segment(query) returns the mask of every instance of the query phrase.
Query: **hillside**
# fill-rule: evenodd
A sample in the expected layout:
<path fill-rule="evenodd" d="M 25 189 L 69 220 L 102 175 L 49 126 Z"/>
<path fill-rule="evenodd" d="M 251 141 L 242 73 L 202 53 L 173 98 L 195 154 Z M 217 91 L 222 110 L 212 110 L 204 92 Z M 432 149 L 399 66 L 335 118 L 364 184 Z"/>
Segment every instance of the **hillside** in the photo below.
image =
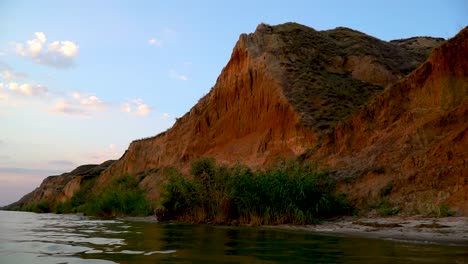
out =
<path fill-rule="evenodd" d="M 429 59 L 409 75 L 374 98 L 362 109 L 345 121 L 336 126 L 316 151 L 310 151 L 309 159 L 320 160 L 323 165 L 336 171 L 338 177 L 345 178 L 340 189 L 358 204 L 368 205 L 373 203 L 382 196 L 382 190 L 386 190 L 385 196 L 396 204 L 402 205 L 413 213 L 426 213 L 436 210 L 439 205 L 446 204 L 460 214 L 468 215 L 468 27 L 456 36 L 434 50 Z"/>
<path fill-rule="evenodd" d="M 98 165 L 91 164 L 80 166 L 70 172 L 61 174 L 61 175 L 50 176 L 44 179 L 40 186 L 31 192 L 25 195 L 18 201 L 2 208 L 6 210 L 24 210 L 28 209 L 32 206 L 40 207 L 35 211 L 43 211 L 47 212 L 53 204 L 69 200 L 80 188 L 84 182 L 95 180 L 103 171 L 111 165 L 114 161 L 110 160 Z"/>
<path fill-rule="evenodd" d="M 359 208 L 372 208 L 382 203 L 396 212 L 415 214 L 428 214 L 446 206 L 459 215 L 468 215 L 468 167 L 467 163 L 468 135 L 468 27 L 447 42 L 439 38 L 417 37 L 386 42 L 354 30 L 341 27 L 331 30 L 319 31 L 293 22 L 274 26 L 260 24 L 254 33 L 241 35 L 234 48 L 230 59 L 210 91 L 168 130 L 154 137 L 133 141 L 123 156 L 100 174 L 93 190 L 98 192 L 106 188 L 114 179 L 126 174 L 135 176 L 151 199 L 158 199 L 162 178 L 161 169 L 173 166 L 187 173 L 190 163 L 202 157 L 213 157 L 222 165 L 244 164 L 254 169 L 263 169 L 281 159 L 296 158 L 301 161 L 312 161 L 338 181 L 338 191 L 346 194 L 350 203 Z M 61 201 L 71 197 L 80 187 L 68 180 L 61 190 L 69 190 Z"/>
<path fill-rule="evenodd" d="M 323 31 L 319 31 L 293 22 L 275 26 L 260 24 L 254 33 L 241 35 L 233 50 L 230 60 L 221 73 L 211 91 L 205 96 L 169 130 L 155 137 L 132 142 L 123 157 L 100 177 L 98 185 L 104 185 L 113 177 L 127 173 L 136 174 L 152 169 L 168 166 L 187 167 L 191 161 L 203 156 L 215 157 L 218 162 L 231 165 L 237 162 L 256 168 L 261 168 L 281 158 L 295 157 L 318 142 L 320 135 L 340 121 L 348 117 L 373 96 L 383 90 L 386 86 L 394 83 L 425 60 L 426 56 L 409 51 L 399 45 L 377 39 L 360 32 L 345 28 Z M 441 43 L 439 39 L 434 39 L 434 43 Z"/>

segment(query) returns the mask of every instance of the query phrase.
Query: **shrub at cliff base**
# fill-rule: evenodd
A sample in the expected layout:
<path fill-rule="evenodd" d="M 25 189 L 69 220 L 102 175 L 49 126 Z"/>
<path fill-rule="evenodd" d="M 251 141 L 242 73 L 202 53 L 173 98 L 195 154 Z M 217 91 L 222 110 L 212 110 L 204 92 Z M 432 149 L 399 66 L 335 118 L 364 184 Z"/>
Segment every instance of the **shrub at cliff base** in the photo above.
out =
<path fill-rule="evenodd" d="M 138 187 L 138 182 L 133 176 L 126 175 L 114 180 L 104 191 L 94 196 L 89 188 L 83 188 L 77 193 L 67 202 L 60 204 L 56 207 L 56 212 L 59 213 L 82 212 L 88 215 L 102 216 L 104 217 L 127 216 L 146 216 L 152 214 L 153 210 L 152 206 L 145 196 L 144 191 Z"/>
<path fill-rule="evenodd" d="M 245 166 L 237 165 L 231 168 L 224 167 L 216 164 L 214 159 L 205 158 L 192 163 L 191 180 L 174 169 L 169 171 L 168 182 L 162 197 L 165 218 L 199 223 L 203 222 L 222 223 L 237 222 L 256 225 L 263 224 L 280 224 L 284 223 L 301 224 L 315 223 L 321 218 L 350 213 L 350 209 L 344 202 L 344 197 L 339 196 L 334 193 L 334 182 L 328 177 L 327 173 L 318 171 L 309 164 L 300 164 L 296 162 L 283 162 L 265 171 L 253 171 Z"/>
<path fill-rule="evenodd" d="M 47 213 L 51 212 L 51 207 L 49 202 L 47 201 L 40 201 L 40 202 L 28 205 L 23 206 L 19 209 L 22 211 L 26 211 L 38 213 Z"/>

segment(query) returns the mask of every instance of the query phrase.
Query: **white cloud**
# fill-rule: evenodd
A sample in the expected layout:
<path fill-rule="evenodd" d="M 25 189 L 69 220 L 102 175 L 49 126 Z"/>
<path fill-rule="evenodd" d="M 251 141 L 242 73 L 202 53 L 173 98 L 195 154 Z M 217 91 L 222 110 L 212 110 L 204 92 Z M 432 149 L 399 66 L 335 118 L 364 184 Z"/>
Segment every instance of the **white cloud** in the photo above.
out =
<path fill-rule="evenodd" d="M 0 73 L 0 77 L 6 80 L 9 80 L 22 79 L 27 77 L 27 75 L 26 73 L 16 72 L 8 70 L 6 70 Z"/>
<path fill-rule="evenodd" d="M 180 74 L 174 70 L 170 70 L 169 75 L 172 79 L 176 79 L 184 81 L 187 81 L 188 79 L 188 77 L 186 75 Z"/>
<path fill-rule="evenodd" d="M 84 116 L 89 116 L 90 112 L 76 104 L 74 104 L 62 99 L 58 99 L 50 111 L 54 113 L 57 113 L 69 115 Z"/>
<path fill-rule="evenodd" d="M 37 41 L 38 39 L 40 43 L 44 44 L 46 41 L 46 37 L 44 33 L 42 32 L 35 32 L 35 37 L 36 35 Z"/>
<path fill-rule="evenodd" d="M 106 106 L 102 101 L 101 99 L 94 95 L 84 95 L 79 92 L 73 92 L 72 94 L 73 100 L 74 98 L 77 102 L 78 103 L 88 108 L 93 109 L 103 108 Z"/>
<path fill-rule="evenodd" d="M 27 96 L 42 96 L 46 94 L 47 94 L 47 88 L 43 86 L 39 85 L 26 83 L 22 84 L 19 84 L 15 82 L 10 82 L 8 85 L 9 90 L 17 94 Z"/>
<path fill-rule="evenodd" d="M 55 41 L 50 44 L 45 49 L 46 39 L 47 41 L 45 34 L 42 32 L 35 32 L 35 38 L 30 40 L 26 41 L 26 43 L 20 43 L 16 44 L 16 53 L 21 56 L 28 57 L 37 63 L 60 69 L 69 68 L 75 65 L 74 62 L 74 58 L 78 55 L 79 51 L 79 46 L 73 42 L 68 40 L 60 41 Z"/>
<path fill-rule="evenodd" d="M 123 103 L 121 106 L 121 111 L 126 113 L 130 113 L 132 112 L 131 105 L 128 103 Z"/>
<path fill-rule="evenodd" d="M 161 47 L 163 43 L 161 40 L 155 39 L 154 38 L 149 40 L 148 39 L 148 44 L 151 45 Z"/>
<path fill-rule="evenodd" d="M 151 110 L 151 109 L 148 105 L 144 104 L 139 104 L 141 105 L 137 105 L 136 114 L 140 116 L 145 116 L 149 114 Z"/>
<path fill-rule="evenodd" d="M 5 100 L 9 99 L 8 98 L 8 96 L 6 94 L 2 93 L 3 87 L 4 87 L 6 86 L 2 83 L 0 83 L 0 101 Z"/>
<path fill-rule="evenodd" d="M 125 113 L 133 113 L 138 116 L 144 116 L 148 115 L 151 111 L 151 107 L 143 102 L 141 99 L 135 99 L 130 102 L 126 102 L 122 104 L 120 110 Z"/>
<path fill-rule="evenodd" d="M 74 92 L 73 91 L 72 96 L 74 99 L 78 99 L 79 100 L 81 96 L 82 95 L 78 92 Z"/>
<path fill-rule="evenodd" d="M 102 100 L 95 95 L 85 95 L 78 92 L 73 92 L 71 95 L 71 100 L 58 99 L 50 110 L 50 112 L 70 115 L 81 116 L 89 116 L 96 111 L 105 109 L 107 106 Z"/>

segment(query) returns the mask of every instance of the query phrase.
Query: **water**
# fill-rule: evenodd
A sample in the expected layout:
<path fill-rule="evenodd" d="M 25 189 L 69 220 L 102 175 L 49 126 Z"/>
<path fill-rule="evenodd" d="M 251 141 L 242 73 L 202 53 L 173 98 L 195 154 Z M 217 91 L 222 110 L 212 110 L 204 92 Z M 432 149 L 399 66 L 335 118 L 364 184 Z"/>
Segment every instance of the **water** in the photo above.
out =
<path fill-rule="evenodd" d="M 221 227 L 205 225 L 191 225 L 115 220 L 100 220 L 77 215 L 33 214 L 35 213 L 0 211 L 0 263 L 166 263 L 393 263 L 468 263 L 468 249 L 460 246 L 433 245 L 369 239 L 322 235 L 304 232 L 296 232 L 272 229 L 238 227 Z"/>

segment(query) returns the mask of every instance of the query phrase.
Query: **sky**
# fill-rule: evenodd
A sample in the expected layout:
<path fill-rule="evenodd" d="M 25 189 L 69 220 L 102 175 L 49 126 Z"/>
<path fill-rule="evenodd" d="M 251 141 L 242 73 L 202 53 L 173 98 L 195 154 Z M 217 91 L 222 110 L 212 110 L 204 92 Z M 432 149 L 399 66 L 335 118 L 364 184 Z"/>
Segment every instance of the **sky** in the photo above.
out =
<path fill-rule="evenodd" d="M 109 159 L 119 159 L 132 140 L 155 135 L 167 129 L 213 87 L 219 74 L 228 61 L 232 50 L 241 33 L 252 33 L 259 23 L 276 24 L 292 21 L 320 30 L 343 26 L 355 29 L 384 40 L 421 36 L 451 37 L 468 24 L 468 2 L 463 0 L 417 1 L 338 1 L 334 0 L 310 1 L 202 1 L 46 1 L 0 0 L 0 206 L 13 202 L 39 185 L 45 176 L 60 174 L 83 164 L 97 164 Z"/>

